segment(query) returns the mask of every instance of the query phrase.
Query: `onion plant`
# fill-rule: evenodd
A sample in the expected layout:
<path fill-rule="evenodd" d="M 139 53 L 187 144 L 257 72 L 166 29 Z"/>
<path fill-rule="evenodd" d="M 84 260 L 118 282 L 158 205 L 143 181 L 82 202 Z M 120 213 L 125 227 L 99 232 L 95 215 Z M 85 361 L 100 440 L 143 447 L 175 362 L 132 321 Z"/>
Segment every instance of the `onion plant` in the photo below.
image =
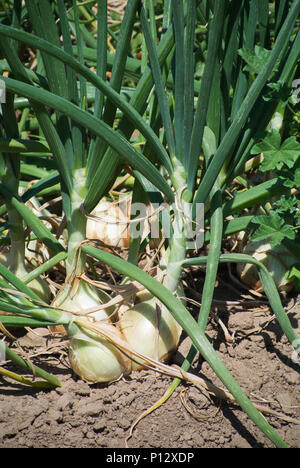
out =
<path fill-rule="evenodd" d="M 157 357 L 162 358 L 177 346 L 182 329 L 190 336 L 193 346 L 183 365 L 182 376 L 187 372 L 197 350 L 211 366 L 235 400 L 275 445 L 281 447 L 287 446 L 245 394 L 218 355 L 205 335 L 219 263 L 253 263 L 257 267 L 266 295 L 282 329 L 293 347 L 298 342 L 271 275 L 261 263 L 244 254 L 222 254 L 222 241 L 226 235 L 241 231 L 251 226 L 253 216 L 243 216 L 243 208 L 256 205 L 285 190 L 276 177 L 249 190 L 245 195 L 233 193 L 230 202 L 226 195 L 236 177 L 243 174 L 259 132 L 265 132 L 279 105 L 284 113 L 279 94 L 274 92 L 271 99 L 264 99 L 270 84 L 279 83 L 281 87 L 291 88 L 300 52 L 300 36 L 296 21 L 300 11 L 299 0 L 276 3 L 271 22 L 268 11 L 275 6 L 269 1 L 170 0 L 163 2 L 128 0 L 121 24 L 114 31 L 107 23 L 107 0 L 86 3 L 42 0 L 15 0 L 13 6 L 2 18 L 0 25 L 1 70 L 8 101 L 2 108 L 2 117 L 5 122 L 7 103 L 14 131 L 5 128 L 1 135 L 2 171 L 0 189 L 4 202 L 1 215 L 13 213 L 49 250 L 50 258 L 22 278 L 1 264 L 1 322 L 3 327 L 64 325 L 70 341 L 70 362 L 75 372 L 87 381 L 94 382 L 115 380 L 132 369 L 132 360 L 140 366 Z M 164 246 L 155 278 L 139 268 L 139 259 L 146 245 L 142 235 L 131 235 L 127 260 L 86 240 L 87 218 L 126 171 L 133 177 L 132 200 L 169 209 L 159 210 L 160 233 Z M 134 309 L 140 321 L 139 329 L 135 328 L 133 316 L 114 323 L 113 297 L 86 280 L 88 269 L 96 261 L 123 275 L 123 289 L 130 281 L 145 288 L 144 306 L 135 305 Z M 198 321 L 194 319 L 181 300 L 180 286 L 184 267 L 203 264 L 207 267 Z M 29 282 L 64 261 L 66 284 L 51 303 L 36 294 Z M 34 196 L 42 198 L 62 196 L 62 226 L 55 231 L 24 204 Z M 133 328 L 133 335 L 147 331 L 145 339 L 155 341 L 154 332 L 171 334 L 170 348 L 156 357 L 125 335 L 129 322 Z M 187 224 L 200 236 L 199 226 L 205 224 L 204 240 L 209 246 L 208 257 L 201 256 L 201 245 L 193 244 Z M 24 194 L 17 192 L 22 164 L 27 176 L 31 166 L 34 181 Z M 20 138 L 11 103 L 18 109 L 23 108 L 21 122 L 29 137 Z M 36 52 L 35 67 L 27 66 L 28 50 Z M 136 27 L 143 37 L 138 50 L 133 46 Z M 255 72 L 245 66 L 249 55 L 259 66 Z M 132 211 L 131 226 L 138 222 L 137 213 Z M 48 383 L 56 385 L 48 375 L 41 373 Z M 160 8 L 160 20 L 155 17 L 156 8 Z M 180 382 L 177 378 L 169 392 Z M 11 235 L 11 250 L 15 244 Z"/>
<path fill-rule="evenodd" d="M 23 278 L 28 272 L 28 268 L 26 264 L 26 254 L 30 253 L 26 250 L 25 233 L 25 228 L 21 214 L 17 211 L 11 203 L 9 197 L 7 199 L 4 193 L 4 199 L 6 203 L 8 218 L 7 217 L 10 242 L 10 250 L 2 255 L 2 262 L 6 264 L 11 271 L 18 277 Z M 1 155 L 1 169 L 2 167 L 1 179 L 5 186 L 9 188 L 14 195 L 18 196 L 20 187 L 20 154 L 12 152 L 7 153 L 3 151 Z M 3 113 L 4 133 L 3 140 L 8 142 L 12 139 L 19 136 L 18 127 L 13 102 L 13 96 L 8 94 L 6 102 L 2 107 Z M 37 278 L 30 283 L 30 287 L 45 301 L 50 301 L 50 290 L 47 284 L 41 278 Z M 31 243 L 31 248 L 36 248 L 37 246 Z M 11 152 L 14 149 L 10 148 Z"/>

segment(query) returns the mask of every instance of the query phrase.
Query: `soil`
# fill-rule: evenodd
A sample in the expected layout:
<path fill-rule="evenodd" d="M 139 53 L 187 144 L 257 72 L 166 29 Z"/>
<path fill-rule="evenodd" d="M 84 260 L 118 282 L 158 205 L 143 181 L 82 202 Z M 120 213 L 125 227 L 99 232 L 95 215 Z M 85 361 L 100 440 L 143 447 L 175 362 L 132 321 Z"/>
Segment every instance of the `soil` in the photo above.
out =
<path fill-rule="evenodd" d="M 140 415 L 162 397 L 173 379 L 148 370 L 132 373 L 129 377 L 107 385 L 90 385 L 80 380 L 69 368 L 66 345 L 57 338 L 48 341 L 43 328 L 21 334 L 17 346 L 29 355 L 32 362 L 53 374 L 61 381 L 61 387 L 53 390 L 37 390 L 0 376 L 0 448 L 125 448 L 202 448 L 273 448 L 273 445 L 238 406 L 216 399 L 190 385 L 181 384 L 167 401 L 156 410 L 139 421 L 129 437 L 131 427 Z M 250 295 L 237 297 L 233 288 L 228 287 L 220 296 L 220 302 L 214 302 L 214 314 L 207 328 L 207 335 L 216 350 L 247 395 L 254 401 L 280 413 L 285 419 L 266 414 L 266 418 L 290 447 L 300 448 L 300 430 L 299 357 L 293 353 L 291 346 L 275 321 L 269 308 L 259 302 L 254 307 Z M 291 295 L 284 303 L 292 324 L 300 336 L 300 297 Z M 197 355 L 190 371 L 204 377 L 219 386 L 224 387 L 201 356 Z M 170 363 L 180 365 L 190 346 L 190 338 L 183 336 L 179 349 Z M 226 341 L 223 329 L 218 321 L 218 316 L 234 339 L 234 344 Z M 9 362 L 5 368 L 20 372 Z M 221 301 L 225 297 L 229 302 Z"/>

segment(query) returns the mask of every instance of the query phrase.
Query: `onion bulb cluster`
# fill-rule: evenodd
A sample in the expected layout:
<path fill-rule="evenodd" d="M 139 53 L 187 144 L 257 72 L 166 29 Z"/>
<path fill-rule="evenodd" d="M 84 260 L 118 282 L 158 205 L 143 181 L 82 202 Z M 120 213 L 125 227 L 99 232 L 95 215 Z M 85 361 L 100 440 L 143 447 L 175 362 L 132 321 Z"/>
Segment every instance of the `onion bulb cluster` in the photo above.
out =
<path fill-rule="evenodd" d="M 67 286 L 57 297 L 52 305 L 62 310 L 73 312 L 74 318 L 67 327 L 67 332 L 69 340 L 69 358 L 72 370 L 84 380 L 90 383 L 100 383 L 115 381 L 124 375 L 128 375 L 133 370 L 141 370 L 145 364 L 142 358 L 138 358 L 130 352 L 130 348 L 145 356 L 161 361 L 166 361 L 177 348 L 182 330 L 168 310 L 164 306 L 156 307 L 156 300 L 150 293 L 141 292 L 136 295 L 135 306 L 124 305 L 118 309 L 123 311 L 116 321 L 115 314 L 115 305 L 104 308 L 98 305 L 105 304 L 111 299 L 108 294 L 80 280 L 76 292 L 72 295 L 71 288 Z M 104 330 L 111 336 L 130 346 L 127 355 L 100 333 Z M 76 320 L 78 317 L 85 320 Z M 97 323 L 99 332 L 97 332 Z"/>

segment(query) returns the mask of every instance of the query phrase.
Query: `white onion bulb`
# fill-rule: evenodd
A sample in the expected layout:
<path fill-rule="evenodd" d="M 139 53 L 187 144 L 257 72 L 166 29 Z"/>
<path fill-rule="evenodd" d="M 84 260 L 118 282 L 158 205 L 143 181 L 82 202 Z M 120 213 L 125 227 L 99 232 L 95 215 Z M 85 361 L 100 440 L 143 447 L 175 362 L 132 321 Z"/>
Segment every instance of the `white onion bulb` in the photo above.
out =
<path fill-rule="evenodd" d="M 290 268 L 297 261 L 291 252 L 282 246 L 277 246 L 271 248 L 270 244 L 263 241 L 251 242 L 244 248 L 243 253 L 251 255 L 256 259 L 264 264 L 273 278 L 274 281 L 279 291 L 286 293 L 290 291 L 293 287 L 292 281 L 287 279 L 286 276 Z M 237 271 L 240 278 L 245 284 L 255 290 L 261 289 L 262 285 L 257 272 L 257 266 L 250 264 L 237 264 Z"/>
<path fill-rule="evenodd" d="M 104 382 L 111 382 L 131 372 L 131 360 L 127 357 L 105 338 L 100 336 L 86 328 L 79 327 L 73 322 L 68 326 L 69 346 L 69 358 L 71 366 L 75 373 L 84 380 L 91 383 Z M 101 304 L 107 303 L 110 299 L 109 295 L 103 291 L 97 289 L 87 283 L 80 281 L 78 287 L 73 297 L 67 289 L 67 294 L 58 297 L 54 305 L 59 308 L 70 312 L 76 312 L 76 316 L 80 315 L 85 316 L 86 319 L 96 325 L 101 321 L 101 327 L 106 329 L 117 337 L 122 338 L 121 334 L 117 327 L 111 322 L 110 316 L 114 311 L 114 306 L 98 310 L 87 315 L 84 314 L 89 310 L 96 309 Z"/>
<path fill-rule="evenodd" d="M 124 202 L 126 213 L 121 209 L 119 205 L 103 200 L 102 199 L 90 215 L 97 217 L 98 221 L 91 218 L 87 219 L 86 235 L 88 239 L 97 239 L 110 246 L 128 248 L 129 244 L 129 225 L 127 224 L 130 217 L 130 202 Z"/>
<path fill-rule="evenodd" d="M 156 306 L 157 301 L 155 298 L 148 299 L 148 293 L 143 293 L 140 297 L 147 297 L 148 300 L 144 300 L 133 307 L 125 311 L 120 319 L 119 324 L 120 329 L 124 337 L 133 349 L 146 356 L 161 361 L 166 362 L 177 348 L 182 331 L 181 327 L 164 305 L 161 306 L 160 313 L 157 313 Z M 142 359 L 133 358 L 140 363 L 132 362 L 132 370 L 139 370 L 143 368 Z"/>
<path fill-rule="evenodd" d="M 107 303 L 111 299 L 109 295 L 103 291 L 92 286 L 92 285 L 80 280 L 74 296 L 70 290 L 66 294 L 58 295 L 56 299 L 52 305 L 66 311 L 74 312 L 78 315 L 82 314 L 97 321 L 104 320 L 108 320 L 109 316 L 115 311 L 113 306 L 104 309 L 100 309 L 87 315 L 85 314 L 89 310 L 95 309 L 101 305 Z"/>
<path fill-rule="evenodd" d="M 101 200 L 91 214 L 97 218 L 88 217 L 87 223 L 86 234 L 87 238 L 99 240 L 109 246 L 125 248 L 129 248 L 130 235 L 131 197 L 121 200 L 118 204 L 104 200 Z M 151 233 L 151 225 L 149 221 L 153 213 L 153 209 L 148 205 L 144 214 L 142 215 L 140 220 L 141 226 L 136 226 L 137 230 L 142 229 L 142 241 Z M 150 248 L 158 248 L 161 241 L 159 237 L 150 239 Z"/>
<path fill-rule="evenodd" d="M 130 374 L 131 368 L 131 361 L 112 344 L 107 339 L 103 338 L 88 330 L 77 327 L 74 323 L 69 326 L 68 333 L 70 338 L 69 355 L 70 363 L 75 373 L 84 380 L 90 383 L 98 383 L 111 382 L 118 379 L 124 375 Z M 108 323 L 103 323 L 100 327 L 105 328 L 122 338 L 121 334 L 117 328 L 113 325 Z"/>

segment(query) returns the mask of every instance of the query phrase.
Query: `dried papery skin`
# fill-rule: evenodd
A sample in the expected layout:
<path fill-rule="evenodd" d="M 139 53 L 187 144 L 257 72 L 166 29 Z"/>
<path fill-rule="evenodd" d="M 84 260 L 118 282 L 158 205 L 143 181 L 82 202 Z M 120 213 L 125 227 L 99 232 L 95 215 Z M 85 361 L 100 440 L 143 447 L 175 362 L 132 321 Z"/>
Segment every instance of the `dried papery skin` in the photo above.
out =
<path fill-rule="evenodd" d="M 34 267 L 38 267 L 42 263 L 50 259 L 49 251 L 47 249 L 40 241 L 36 240 L 31 240 L 25 243 L 25 264 L 26 272 L 30 271 Z M 6 246 L 0 253 L 0 262 L 8 267 L 8 262 L 10 247 Z"/>
<path fill-rule="evenodd" d="M 99 240 L 105 244 L 112 247 L 128 248 L 130 241 L 130 228 L 134 220 L 130 220 L 131 214 L 131 195 L 117 202 L 110 202 L 106 200 L 101 200 L 92 213 L 88 215 L 86 233 L 86 238 L 94 240 Z M 144 215 L 139 219 L 142 226 L 142 240 L 151 234 L 151 226 L 150 224 L 153 214 L 150 204 L 145 209 Z M 161 238 L 150 238 L 150 248 L 158 248 L 161 242 Z"/>
<path fill-rule="evenodd" d="M 129 244 L 129 225 L 127 224 L 130 217 L 130 200 L 124 202 L 125 213 L 118 204 L 104 200 L 102 199 L 93 211 L 87 221 L 87 238 L 99 240 L 110 246 L 128 248 Z"/>

